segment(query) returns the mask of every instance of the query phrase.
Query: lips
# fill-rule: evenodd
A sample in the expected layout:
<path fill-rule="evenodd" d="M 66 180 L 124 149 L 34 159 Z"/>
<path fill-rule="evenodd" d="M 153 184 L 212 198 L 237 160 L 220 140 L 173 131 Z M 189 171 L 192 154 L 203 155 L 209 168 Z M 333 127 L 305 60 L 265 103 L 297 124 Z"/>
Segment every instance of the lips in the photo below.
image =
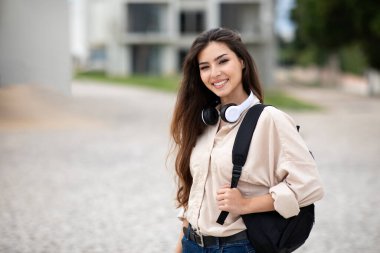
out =
<path fill-rule="evenodd" d="M 226 84 L 228 80 L 229 79 L 224 79 L 226 80 L 222 80 L 217 82 L 212 83 L 212 85 L 216 88 L 220 88 L 224 86 L 224 84 Z"/>

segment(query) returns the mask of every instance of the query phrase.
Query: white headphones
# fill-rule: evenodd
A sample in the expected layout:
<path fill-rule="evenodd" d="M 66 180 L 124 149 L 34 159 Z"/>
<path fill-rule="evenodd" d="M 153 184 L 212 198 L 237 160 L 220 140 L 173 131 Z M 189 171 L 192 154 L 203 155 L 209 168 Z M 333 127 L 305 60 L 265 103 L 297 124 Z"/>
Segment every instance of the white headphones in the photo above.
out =
<path fill-rule="evenodd" d="M 260 103 L 259 99 L 255 96 L 253 94 L 251 90 L 249 97 L 248 95 L 248 97 L 244 102 L 239 105 L 233 104 L 234 103 L 227 104 L 221 107 L 220 114 L 217 109 L 213 107 L 209 107 L 202 110 L 202 121 L 207 125 L 215 125 L 218 121 L 218 117 L 220 116 L 222 120 L 229 123 L 233 123 L 237 121 L 239 118 L 242 112 L 249 108 L 252 104 L 255 104 Z"/>

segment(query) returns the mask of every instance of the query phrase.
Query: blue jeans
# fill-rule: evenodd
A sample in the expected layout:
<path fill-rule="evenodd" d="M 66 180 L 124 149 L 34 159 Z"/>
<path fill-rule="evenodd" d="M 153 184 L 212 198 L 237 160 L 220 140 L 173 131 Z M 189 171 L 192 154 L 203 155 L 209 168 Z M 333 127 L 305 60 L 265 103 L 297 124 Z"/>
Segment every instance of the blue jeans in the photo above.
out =
<path fill-rule="evenodd" d="M 255 253 L 255 251 L 253 247 L 249 241 L 247 239 L 221 245 L 217 245 L 208 247 L 202 247 L 200 246 L 195 242 L 188 239 L 186 233 L 182 239 L 182 253 Z"/>

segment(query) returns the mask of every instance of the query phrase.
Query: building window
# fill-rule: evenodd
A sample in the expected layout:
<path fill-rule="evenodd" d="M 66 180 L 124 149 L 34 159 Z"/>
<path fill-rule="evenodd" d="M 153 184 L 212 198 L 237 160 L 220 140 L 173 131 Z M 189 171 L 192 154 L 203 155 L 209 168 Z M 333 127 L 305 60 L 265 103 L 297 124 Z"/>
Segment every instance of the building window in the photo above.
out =
<path fill-rule="evenodd" d="M 205 17 L 204 12 L 198 11 L 182 11 L 180 14 L 180 30 L 181 34 L 194 33 L 198 33 L 202 32 L 205 28 Z"/>
<path fill-rule="evenodd" d="M 132 59 L 133 73 L 140 74 L 159 74 L 161 71 L 160 64 L 161 52 L 161 48 L 160 46 L 152 45 L 136 45 L 132 46 Z"/>
<path fill-rule="evenodd" d="M 167 10 L 167 4 L 162 4 L 132 3 L 127 5 L 127 18 L 128 16 L 127 25 L 127 31 L 133 33 L 139 33 L 160 32 L 158 33 L 166 32 L 167 24 L 167 19 L 168 15 Z"/>
<path fill-rule="evenodd" d="M 220 10 L 221 10 L 220 14 L 221 20 L 221 26 L 224 27 L 239 31 L 245 35 L 251 36 L 260 35 L 260 20 L 259 16 L 260 12 L 260 8 L 259 4 L 243 4 L 223 3 Z"/>

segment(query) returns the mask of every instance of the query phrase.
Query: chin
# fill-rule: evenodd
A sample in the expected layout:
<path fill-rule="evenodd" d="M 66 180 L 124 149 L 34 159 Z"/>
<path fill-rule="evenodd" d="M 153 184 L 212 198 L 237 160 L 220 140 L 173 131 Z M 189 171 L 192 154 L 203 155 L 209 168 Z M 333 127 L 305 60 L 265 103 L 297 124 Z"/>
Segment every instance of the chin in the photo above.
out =
<path fill-rule="evenodd" d="M 222 90 L 214 89 L 213 88 L 213 93 L 219 97 L 222 98 L 228 96 L 229 92 L 229 91 L 221 89 Z"/>

